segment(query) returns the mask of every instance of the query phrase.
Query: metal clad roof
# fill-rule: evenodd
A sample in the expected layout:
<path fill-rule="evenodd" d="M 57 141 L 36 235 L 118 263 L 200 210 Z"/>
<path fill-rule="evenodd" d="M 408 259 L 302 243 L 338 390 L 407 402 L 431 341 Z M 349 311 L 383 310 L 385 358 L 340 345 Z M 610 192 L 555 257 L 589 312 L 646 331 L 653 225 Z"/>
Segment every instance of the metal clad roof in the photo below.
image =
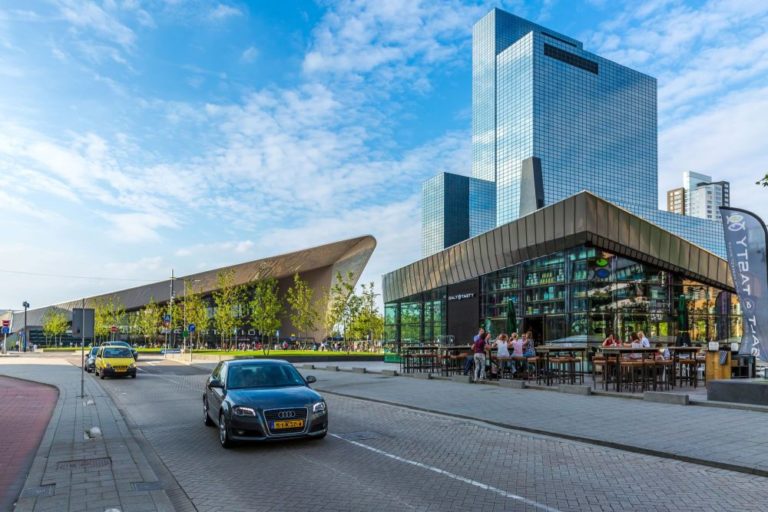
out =
<path fill-rule="evenodd" d="M 692 279 L 730 291 L 734 290 L 726 261 L 707 251 L 587 191 L 583 191 L 562 201 L 451 247 L 426 259 L 433 265 L 438 262 L 449 267 L 434 275 L 415 272 L 419 261 L 384 275 L 384 282 L 390 284 L 384 290 L 384 301 L 392 301 L 439 286 L 444 286 L 473 278 L 589 241 L 599 248 L 671 271 L 683 273 Z M 403 271 L 410 272 L 411 282 L 405 287 L 395 278 Z M 495 254 L 483 254 L 484 250 Z"/>

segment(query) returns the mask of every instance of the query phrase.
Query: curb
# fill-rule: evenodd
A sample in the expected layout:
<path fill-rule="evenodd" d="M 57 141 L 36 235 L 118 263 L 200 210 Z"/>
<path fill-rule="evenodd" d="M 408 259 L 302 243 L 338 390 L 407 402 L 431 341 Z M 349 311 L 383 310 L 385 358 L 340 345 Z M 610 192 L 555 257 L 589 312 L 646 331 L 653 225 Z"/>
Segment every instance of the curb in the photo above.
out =
<path fill-rule="evenodd" d="M 751 467 L 718 462 L 665 452 L 658 450 L 646 448 L 620 443 L 533 428 L 453 413 L 378 399 L 356 396 L 344 393 L 316 388 L 319 391 L 331 395 L 414 410 L 442 416 L 479 422 L 501 428 L 572 441 L 645 455 L 684 462 L 724 470 L 764 477 L 768 477 L 768 471 Z"/>

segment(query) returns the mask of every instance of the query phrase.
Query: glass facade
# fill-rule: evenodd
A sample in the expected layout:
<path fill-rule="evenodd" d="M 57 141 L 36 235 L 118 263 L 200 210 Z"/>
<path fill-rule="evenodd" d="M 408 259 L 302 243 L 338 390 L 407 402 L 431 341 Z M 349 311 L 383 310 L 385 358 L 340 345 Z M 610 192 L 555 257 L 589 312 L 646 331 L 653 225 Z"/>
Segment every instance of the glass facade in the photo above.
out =
<path fill-rule="evenodd" d="M 428 256 L 475 235 L 483 233 L 495 227 L 496 214 L 495 205 L 495 183 L 450 173 L 441 173 L 422 184 L 422 256 Z"/>
<path fill-rule="evenodd" d="M 446 173 L 441 173 L 422 184 L 422 255 L 427 256 L 468 238 L 469 234 L 469 177 Z"/>
<path fill-rule="evenodd" d="M 496 186 L 495 182 L 472 178 L 468 178 L 469 182 L 469 237 L 473 237 L 488 231 L 494 228 L 496 224 Z"/>
<path fill-rule="evenodd" d="M 611 330 L 624 340 L 633 332 L 643 330 L 652 342 L 673 343 L 681 330 L 685 330 L 679 309 L 682 295 L 688 316 L 688 330 L 693 341 L 725 340 L 739 341 L 742 333 L 741 314 L 736 296 L 667 271 L 592 247 L 581 246 L 524 262 L 478 278 L 480 294 L 475 325 L 490 325 L 493 336 L 506 331 L 509 307 L 514 307 L 518 331 L 532 331 L 537 342 L 557 342 L 601 343 Z M 387 343 L 394 348 L 400 344 L 431 342 L 442 336 L 449 335 L 454 319 L 448 318 L 446 288 L 442 287 L 384 305 Z M 457 345 L 471 340 L 456 340 Z"/>
<path fill-rule="evenodd" d="M 654 78 L 583 50 L 582 43 L 498 9 L 493 9 L 473 27 L 472 172 L 474 177 L 496 182 L 496 227 L 514 220 L 521 216 L 521 198 L 534 194 L 533 190 L 523 190 L 523 161 L 534 157 L 540 160 L 544 206 L 552 204 L 585 189 L 630 210 L 720 256 L 725 256 L 721 225 L 715 221 L 707 225 L 687 217 L 674 219 L 658 209 L 657 126 L 657 84 Z"/>
<path fill-rule="evenodd" d="M 537 156 L 541 161 L 545 204 L 551 204 L 586 189 L 609 200 L 648 205 L 657 205 L 657 146 L 656 79 L 585 51 L 579 43 L 500 10 L 494 10 L 476 24 L 473 35 L 473 176 L 497 182 L 497 226 L 515 220 L 520 214 L 520 195 L 528 192 L 520 190 L 522 160 Z"/>

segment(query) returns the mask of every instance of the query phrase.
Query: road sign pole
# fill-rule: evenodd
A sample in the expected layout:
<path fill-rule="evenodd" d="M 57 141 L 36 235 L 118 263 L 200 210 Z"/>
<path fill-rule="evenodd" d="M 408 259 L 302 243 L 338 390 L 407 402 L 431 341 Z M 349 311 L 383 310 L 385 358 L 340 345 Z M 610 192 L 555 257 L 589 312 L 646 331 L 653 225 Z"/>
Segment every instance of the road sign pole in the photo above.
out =
<path fill-rule="evenodd" d="M 84 351 L 85 329 L 85 300 L 83 297 L 82 302 L 82 306 L 81 313 L 82 317 L 81 324 L 81 384 L 81 398 L 84 398 L 84 377 L 85 371 L 84 367 L 85 363 Z"/>

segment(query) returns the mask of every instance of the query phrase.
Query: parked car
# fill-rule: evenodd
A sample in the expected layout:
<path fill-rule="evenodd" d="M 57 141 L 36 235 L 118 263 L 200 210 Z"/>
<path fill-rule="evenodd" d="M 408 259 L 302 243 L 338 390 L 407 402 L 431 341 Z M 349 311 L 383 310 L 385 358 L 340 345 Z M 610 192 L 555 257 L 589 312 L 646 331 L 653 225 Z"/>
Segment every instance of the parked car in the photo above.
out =
<path fill-rule="evenodd" d="M 206 382 L 202 397 L 205 426 L 218 426 L 220 444 L 225 448 L 230 448 L 236 441 L 258 441 L 305 437 L 319 439 L 326 436 L 328 429 L 328 415 L 327 404 L 321 395 L 308 386 L 317 380 L 311 376 L 303 377 L 290 363 L 280 360 L 267 360 L 249 359 L 224 361 L 218 364 Z"/>
<path fill-rule="evenodd" d="M 129 343 L 122 341 L 106 341 L 108 342 L 103 342 L 101 346 L 106 346 L 108 345 L 125 347 L 131 350 L 134 360 L 138 360 L 138 351 L 132 347 Z"/>
<path fill-rule="evenodd" d="M 96 354 L 100 347 L 91 347 L 88 355 L 85 362 L 85 371 L 90 373 L 94 371 L 95 365 Z"/>
<path fill-rule="evenodd" d="M 129 376 L 136 379 L 137 370 L 134 359 L 130 349 L 125 347 L 108 345 L 100 347 L 96 355 L 95 362 L 95 374 L 102 379 L 106 377 Z"/>

